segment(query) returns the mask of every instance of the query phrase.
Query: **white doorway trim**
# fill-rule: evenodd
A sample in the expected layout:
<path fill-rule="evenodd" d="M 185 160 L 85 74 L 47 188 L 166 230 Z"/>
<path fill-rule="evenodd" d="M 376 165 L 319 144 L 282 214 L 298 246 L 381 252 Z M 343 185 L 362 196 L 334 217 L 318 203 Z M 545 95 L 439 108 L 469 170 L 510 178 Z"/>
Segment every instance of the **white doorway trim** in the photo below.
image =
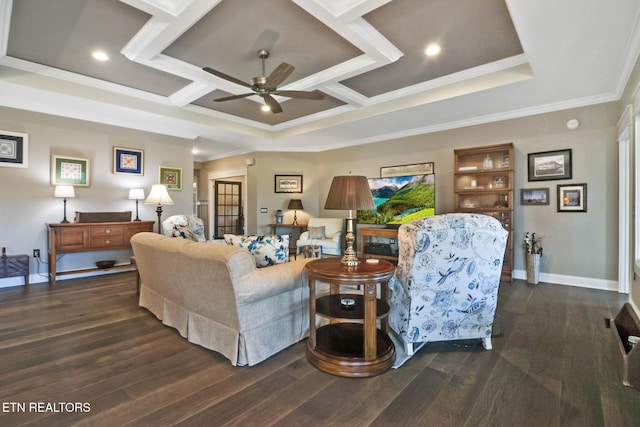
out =
<path fill-rule="evenodd" d="M 634 161 L 633 157 L 632 136 L 633 112 L 632 106 L 628 105 L 617 124 L 619 156 L 619 208 L 618 231 L 619 236 L 618 249 L 618 293 L 628 293 L 633 279 L 634 252 L 631 247 L 634 243 L 633 234 L 634 227 L 632 207 L 634 187 L 632 182 Z"/>

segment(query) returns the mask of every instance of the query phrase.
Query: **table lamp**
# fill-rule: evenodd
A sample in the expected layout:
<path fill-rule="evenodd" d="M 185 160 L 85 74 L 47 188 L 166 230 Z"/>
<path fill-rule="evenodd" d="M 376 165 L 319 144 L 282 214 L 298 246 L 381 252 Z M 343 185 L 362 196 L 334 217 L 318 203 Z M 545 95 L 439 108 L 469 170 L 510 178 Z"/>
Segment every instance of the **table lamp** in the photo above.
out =
<path fill-rule="evenodd" d="M 144 202 L 146 204 L 157 204 L 156 212 L 158 217 L 158 233 L 162 235 L 162 225 L 161 221 L 162 207 L 164 205 L 173 205 L 174 203 L 168 194 L 166 186 L 161 184 L 154 184 L 149 195 Z"/>
<path fill-rule="evenodd" d="M 303 210 L 303 206 L 301 200 L 302 199 L 292 199 L 289 201 L 288 208 L 290 210 L 294 210 L 293 225 L 297 226 L 298 225 L 297 218 L 297 210 Z"/>
<path fill-rule="evenodd" d="M 375 209 L 375 207 L 368 182 L 366 177 L 362 176 L 355 176 L 350 173 L 346 176 L 338 176 L 334 177 L 331 185 L 329 191 L 325 205 L 325 209 L 338 210 L 348 210 L 347 227 L 345 238 L 346 244 L 345 254 L 340 261 L 344 266 L 355 267 L 360 263 L 353 247 L 355 240 L 353 210 Z"/>
<path fill-rule="evenodd" d="M 139 200 L 143 200 L 145 198 L 144 189 L 130 189 L 129 192 L 128 199 L 137 201 L 136 202 L 136 217 L 133 221 L 141 221 L 138 215 L 139 211 L 138 210 L 138 206 Z"/>
<path fill-rule="evenodd" d="M 61 223 L 69 223 L 66 216 L 66 210 L 67 198 L 74 198 L 75 196 L 74 187 L 70 185 L 57 185 L 55 188 L 54 197 L 59 198 L 63 198 L 64 206 L 64 217 Z"/>

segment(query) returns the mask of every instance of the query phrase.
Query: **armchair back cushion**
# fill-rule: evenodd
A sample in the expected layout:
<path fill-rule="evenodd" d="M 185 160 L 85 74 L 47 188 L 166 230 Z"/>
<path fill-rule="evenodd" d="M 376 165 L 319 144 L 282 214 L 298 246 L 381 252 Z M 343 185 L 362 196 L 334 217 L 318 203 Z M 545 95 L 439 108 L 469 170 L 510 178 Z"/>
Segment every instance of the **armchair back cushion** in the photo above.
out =
<path fill-rule="evenodd" d="M 397 269 L 391 282 L 390 313 L 390 327 L 407 343 L 478 338 L 490 341 L 495 312 L 502 265 L 508 234 L 499 221 L 486 215 L 455 213 L 424 218 L 401 226 L 398 233 L 399 256 Z"/>
<path fill-rule="evenodd" d="M 307 230 L 301 234 L 296 244 L 298 251 L 305 246 L 321 246 L 323 254 L 341 255 L 342 251 L 342 246 L 341 239 L 344 222 L 343 218 L 310 218 L 308 223 Z"/>

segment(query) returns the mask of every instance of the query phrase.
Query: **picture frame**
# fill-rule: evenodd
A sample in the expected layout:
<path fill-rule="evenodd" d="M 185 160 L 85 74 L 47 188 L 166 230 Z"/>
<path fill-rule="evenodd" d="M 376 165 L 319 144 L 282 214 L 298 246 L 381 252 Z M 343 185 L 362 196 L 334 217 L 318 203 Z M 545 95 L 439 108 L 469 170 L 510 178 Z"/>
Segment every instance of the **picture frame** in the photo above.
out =
<path fill-rule="evenodd" d="M 580 184 L 575 184 L 557 185 L 557 212 L 587 212 L 587 183 L 582 183 Z"/>
<path fill-rule="evenodd" d="M 57 155 L 52 155 L 51 160 L 51 185 L 70 185 L 84 187 L 88 187 L 90 184 L 90 161 L 89 159 Z"/>
<path fill-rule="evenodd" d="M 159 183 L 165 185 L 168 190 L 172 190 L 177 191 L 182 190 L 182 169 L 180 168 L 164 166 L 159 166 Z"/>
<path fill-rule="evenodd" d="M 380 167 L 380 178 L 398 176 L 432 174 L 434 173 L 434 162 L 429 162 L 423 163 L 401 165 Z"/>
<path fill-rule="evenodd" d="M 303 175 L 274 175 L 274 193 L 303 193 Z"/>
<path fill-rule="evenodd" d="M 559 150 L 533 153 L 528 153 L 528 182 L 536 181 L 557 180 L 572 179 L 572 149 Z"/>
<path fill-rule="evenodd" d="M 113 174 L 122 174 L 144 176 L 144 151 L 142 150 L 113 146 Z"/>
<path fill-rule="evenodd" d="M 520 204 L 526 206 L 537 206 L 550 205 L 550 190 L 547 186 L 547 188 L 525 188 L 521 189 L 521 197 Z"/>
<path fill-rule="evenodd" d="M 28 134 L 15 132 L 5 131 L 0 131 L 0 166 L 5 167 L 24 168 L 28 168 L 28 143 L 29 139 Z"/>

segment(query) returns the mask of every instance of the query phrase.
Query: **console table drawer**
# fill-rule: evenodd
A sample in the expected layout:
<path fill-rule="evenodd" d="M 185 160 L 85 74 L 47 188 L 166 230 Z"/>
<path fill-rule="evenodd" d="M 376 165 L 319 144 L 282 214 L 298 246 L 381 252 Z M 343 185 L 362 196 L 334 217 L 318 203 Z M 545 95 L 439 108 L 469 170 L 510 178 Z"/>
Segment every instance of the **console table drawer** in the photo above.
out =
<path fill-rule="evenodd" d="M 97 226 L 93 225 L 95 226 L 91 226 L 91 239 L 97 238 L 117 236 L 124 236 L 124 226 Z"/>
<path fill-rule="evenodd" d="M 64 251 L 81 251 L 89 248 L 89 228 L 67 229 L 62 230 L 58 233 L 56 243 L 56 250 L 61 252 Z"/>
<path fill-rule="evenodd" d="M 90 241 L 90 245 L 91 249 L 107 249 L 111 248 L 120 249 L 128 247 L 128 242 L 125 243 L 124 235 L 116 235 L 112 236 L 92 236 Z"/>

